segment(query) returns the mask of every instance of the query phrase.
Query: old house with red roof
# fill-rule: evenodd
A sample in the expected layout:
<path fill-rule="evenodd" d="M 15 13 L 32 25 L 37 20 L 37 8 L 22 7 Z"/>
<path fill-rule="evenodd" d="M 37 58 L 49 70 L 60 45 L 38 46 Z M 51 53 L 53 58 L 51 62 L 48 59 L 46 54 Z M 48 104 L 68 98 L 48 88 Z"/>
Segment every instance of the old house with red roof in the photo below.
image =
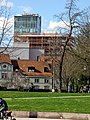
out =
<path fill-rule="evenodd" d="M 13 67 L 14 71 L 14 76 L 18 75 L 18 78 L 19 84 L 21 80 L 21 85 L 24 81 L 24 85 L 22 86 L 27 87 L 33 88 L 32 87 L 33 84 L 34 90 L 52 90 L 52 74 L 51 69 L 48 63 L 46 62 L 41 61 L 27 60 L 12 60 L 12 62 L 14 69 Z"/>
<path fill-rule="evenodd" d="M 23 88 L 23 90 L 26 89 L 32 90 L 30 89 L 37 90 L 50 90 L 48 91 L 52 90 L 52 77 L 51 66 L 47 63 L 49 62 L 42 61 L 38 60 L 40 61 L 30 60 L 10 60 L 10 56 L 7 54 L 0 54 L 0 81 L 1 85 L 5 85 L 7 88 L 10 87 L 16 88 L 18 89 Z"/>
<path fill-rule="evenodd" d="M 9 54 L 0 54 L 0 84 L 4 84 L 4 83 L 9 82 L 7 81 L 12 79 L 13 67 L 12 63 L 11 62 Z"/>

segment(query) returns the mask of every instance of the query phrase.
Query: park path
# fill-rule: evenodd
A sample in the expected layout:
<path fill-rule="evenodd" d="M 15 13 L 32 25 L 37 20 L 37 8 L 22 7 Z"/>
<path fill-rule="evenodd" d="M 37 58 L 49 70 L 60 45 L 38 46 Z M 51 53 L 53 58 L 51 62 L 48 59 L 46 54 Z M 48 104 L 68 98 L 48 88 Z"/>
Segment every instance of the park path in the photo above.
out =
<path fill-rule="evenodd" d="M 8 100 L 11 99 L 9 100 L 14 99 L 46 99 L 51 98 L 55 99 L 60 98 L 61 99 L 74 98 L 83 98 L 90 97 L 90 95 L 87 95 L 83 96 L 65 96 L 53 97 L 27 97 L 23 98 L 25 97 L 17 98 L 3 98 Z"/>

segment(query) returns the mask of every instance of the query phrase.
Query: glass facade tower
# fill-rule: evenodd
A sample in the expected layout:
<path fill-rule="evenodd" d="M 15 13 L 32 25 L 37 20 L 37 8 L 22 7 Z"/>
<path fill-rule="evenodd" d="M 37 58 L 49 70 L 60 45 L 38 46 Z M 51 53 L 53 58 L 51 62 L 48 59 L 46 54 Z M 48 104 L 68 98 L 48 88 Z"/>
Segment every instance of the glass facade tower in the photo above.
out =
<path fill-rule="evenodd" d="M 41 32 L 41 16 L 40 16 L 37 14 L 25 14 L 27 15 L 18 16 L 14 16 L 14 34 L 31 34 L 29 33 L 34 34 L 40 34 Z"/>

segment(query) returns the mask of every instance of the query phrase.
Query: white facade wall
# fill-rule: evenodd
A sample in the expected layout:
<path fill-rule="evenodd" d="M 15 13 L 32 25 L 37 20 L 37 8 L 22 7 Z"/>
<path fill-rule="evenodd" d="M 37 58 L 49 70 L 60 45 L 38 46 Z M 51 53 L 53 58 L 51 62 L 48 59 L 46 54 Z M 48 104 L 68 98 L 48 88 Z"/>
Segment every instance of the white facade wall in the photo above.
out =
<path fill-rule="evenodd" d="M 3 53 L 9 54 L 10 55 L 10 59 L 12 59 L 19 60 L 17 59 L 26 60 L 37 60 L 38 56 L 44 55 L 44 49 L 30 49 L 29 47 L 29 43 L 22 43 L 18 42 L 20 43 L 17 42 L 13 44 L 13 47 L 11 47 L 7 48 L 7 50 Z M 5 48 L 0 48 L 0 51 L 4 50 Z"/>
<path fill-rule="evenodd" d="M 29 44 L 27 43 L 19 43 L 21 42 L 17 43 L 19 42 L 13 44 L 13 49 L 14 49 L 12 53 L 13 54 L 9 56 L 11 56 L 11 59 L 20 59 L 24 60 L 22 59 L 29 60 Z"/>
<path fill-rule="evenodd" d="M 20 59 L 24 60 L 22 59 L 29 60 L 29 44 L 27 43 L 15 43 L 14 42 L 13 47 L 11 47 L 7 48 L 4 52 L 5 54 L 9 54 L 10 55 L 10 59 L 16 59 L 14 60 Z M 3 48 L 0 48 L 0 51 L 4 50 L 6 48 L 1 47 Z"/>

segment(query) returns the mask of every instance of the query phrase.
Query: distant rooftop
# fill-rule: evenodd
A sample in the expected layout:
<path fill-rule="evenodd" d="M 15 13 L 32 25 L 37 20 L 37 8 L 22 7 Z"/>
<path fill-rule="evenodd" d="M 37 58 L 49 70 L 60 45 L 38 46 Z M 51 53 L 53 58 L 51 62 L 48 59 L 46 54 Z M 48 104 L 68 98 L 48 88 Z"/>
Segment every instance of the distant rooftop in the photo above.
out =
<path fill-rule="evenodd" d="M 40 18 L 40 15 L 38 14 L 30 14 L 26 13 L 24 14 L 15 16 L 15 17 L 20 16 L 20 17 L 23 16 L 39 16 Z"/>

